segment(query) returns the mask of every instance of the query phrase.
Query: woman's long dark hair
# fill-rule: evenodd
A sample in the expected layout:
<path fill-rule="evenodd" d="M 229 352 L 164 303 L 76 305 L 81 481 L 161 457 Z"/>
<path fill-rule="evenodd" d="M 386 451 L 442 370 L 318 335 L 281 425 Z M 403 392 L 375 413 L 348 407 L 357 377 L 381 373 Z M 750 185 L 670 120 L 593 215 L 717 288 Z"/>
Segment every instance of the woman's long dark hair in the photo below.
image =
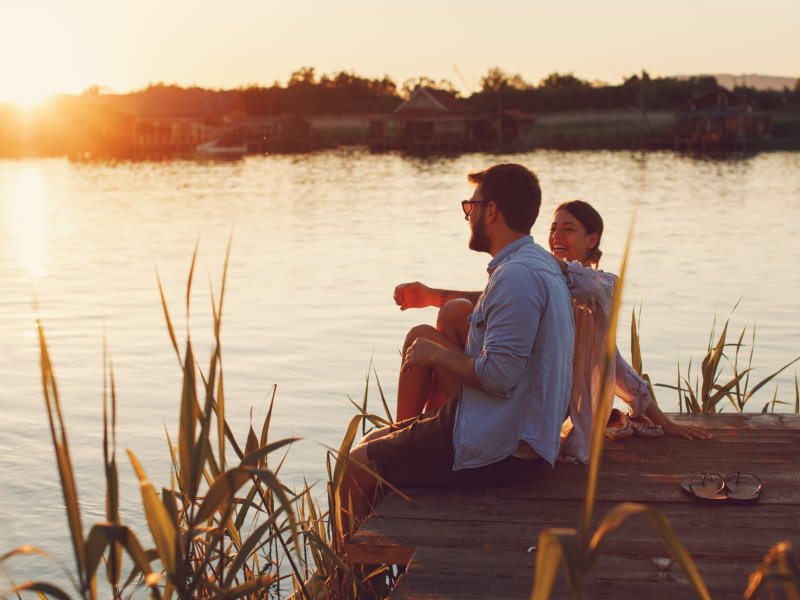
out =
<path fill-rule="evenodd" d="M 591 263 L 597 266 L 603 253 L 600 249 L 600 242 L 602 237 L 604 225 L 602 218 L 598 212 L 588 203 L 581 200 L 572 200 L 561 204 L 557 207 L 554 213 L 560 210 L 565 210 L 578 220 L 584 227 L 588 234 L 596 233 L 598 237 L 597 242 L 594 248 L 590 249 L 588 258 Z"/>

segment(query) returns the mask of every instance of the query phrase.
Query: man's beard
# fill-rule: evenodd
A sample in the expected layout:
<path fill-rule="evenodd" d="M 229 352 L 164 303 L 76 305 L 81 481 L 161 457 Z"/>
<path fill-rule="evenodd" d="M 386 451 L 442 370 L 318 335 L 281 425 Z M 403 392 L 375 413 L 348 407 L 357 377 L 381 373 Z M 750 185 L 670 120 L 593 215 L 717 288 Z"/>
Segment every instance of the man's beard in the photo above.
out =
<path fill-rule="evenodd" d="M 485 229 L 485 221 L 483 217 L 483 212 L 481 215 L 472 225 L 469 243 L 469 249 L 479 252 L 488 252 L 490 248 L 490 240 Z"/>

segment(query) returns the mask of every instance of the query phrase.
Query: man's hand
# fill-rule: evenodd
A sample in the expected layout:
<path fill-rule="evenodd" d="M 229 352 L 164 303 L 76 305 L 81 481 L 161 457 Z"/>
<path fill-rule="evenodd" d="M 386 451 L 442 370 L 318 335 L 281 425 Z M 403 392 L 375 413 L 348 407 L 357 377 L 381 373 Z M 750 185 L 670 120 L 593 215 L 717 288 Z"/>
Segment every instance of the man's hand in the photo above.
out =
<path fill-rule="evenodd" d="M 414 366 L 433 367 L 437 365 L 437 353 L 445 349 L 442 346 L 430 340 L 423 338 L 417 338 L 406 351 L 401 370 L 409 369 Z"/>
<path fill-rule="evenodd" d="M 416 339 L 406 351 L 401 368 L 402 372 L 417 366 L 436 370 L 442 369 L 454 376 L 458 382 L 463 383 L 479 389 L 484 389 L 475 372 L 475 358 L 464 355 L 461 351 L 457 352 L 428 339 L 420 337 Z"/>
<path fill-rule="evenodd" d="M 403 310 L 410 308 L 423 308 L 437 305 L 438 296 L 434 290 L 419 282 L 399 284 L 394 291 L 394 300 L 399 307 Z"/>

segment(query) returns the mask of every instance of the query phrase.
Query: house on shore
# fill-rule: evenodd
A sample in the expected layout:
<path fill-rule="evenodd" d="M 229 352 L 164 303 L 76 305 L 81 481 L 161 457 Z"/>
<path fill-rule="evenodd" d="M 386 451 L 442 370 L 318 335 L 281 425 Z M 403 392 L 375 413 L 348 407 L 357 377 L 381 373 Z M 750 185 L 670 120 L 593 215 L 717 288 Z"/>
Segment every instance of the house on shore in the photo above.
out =
<path fill-rule="evenodd" d="M 234 156 L 246 153 L 281 152 L 306 152 L 311 146 L 312 134 L 310 122 L 301 118 L 270 115 L 267 108 L 248 101 L 238 91 L 213 91 L 165 86 L 156 86 L 143 91 L 124 95 L 106 95 L 88 100 L 89 104 L 81 119 L 84 138 L 91 141 L 77 155 L 92 157 L 139 158 L 153 159 L 195 155 L 199 148 L 211 146 L 222 156 Z M 237 150 L 231 154 L 225 150 Z"/>
<path fill-rule="evenodd" d="M 771 120 L 769 116 L 761 113 L 751 101 L 722 87 L 697 96 L 693 99 L 688 108 L 676 115 L 675 146 L 676 150 L 697 151 L 722 151 L 754 149 L 762 138 L 768 137 L 771 133 Z"/>
<path fill-rule="evenodd" d="M 192 154 L 198 146 L 218 139 L 226 135 L 235 137 L 235 131 L 231 120 L 226 113 L 237 92 L 214 92 L 196 88 L 186 89 L 169 86 L 155 86 L 143 91 L 121 95 L 104 95 L 87 99 L 88 106 L 84 112 L 83 127 L 92 143 L 83 152 L 89 156 L 108 156 L 118 158 L 162 158 Z"/>
<path fill-rule="evenodd" d="M 488 149 L 499 136 L 488 116 L 463 106 L 454 93 L 426 87 L 417 87 L 409 98 L 397 107 L 393 113 L 370 115 L 368 119 L 368 131 L 367 142 L 371 151 L 401 150 L 406 152 L 423 154 L 458 152 Z"/>
<path fill-rule="evenodd" d="M 514 144 L 518 142 L 525 143 L 530 137 L 532 133 L 537 119 L 535 115 L 518 109 L 507 109 L 498 112 L 492 119 L 495 124 L 495 129 L 499 135 L 499 142 L 502 144 Z"/>
<path fill-rule="evenodd" d="M 237 94 L 232 101 L 225 114 L 241 142 L 247 146 L 247 151 L 251 153 L 284 153 L 307 152 L 314 146 L 312 126 L 308 120 L 297 117 L 273 114 L 269 103 L 261 101 L 256 97 Z"/>

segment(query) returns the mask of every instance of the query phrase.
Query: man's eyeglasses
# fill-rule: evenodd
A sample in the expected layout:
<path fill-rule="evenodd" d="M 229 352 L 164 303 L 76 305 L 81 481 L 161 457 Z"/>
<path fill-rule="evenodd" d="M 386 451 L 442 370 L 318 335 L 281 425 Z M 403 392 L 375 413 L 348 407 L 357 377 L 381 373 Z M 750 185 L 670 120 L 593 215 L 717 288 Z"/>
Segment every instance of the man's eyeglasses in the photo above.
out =
<path fill-rule="evenodd" d="M 463 200 L 461 203 L 465 216 L 465 218 L 469 218 L 468 217 L 472 211 L 475 204 L 482 204 L 487 203 L 490 201 L 482 200 Z"/>

